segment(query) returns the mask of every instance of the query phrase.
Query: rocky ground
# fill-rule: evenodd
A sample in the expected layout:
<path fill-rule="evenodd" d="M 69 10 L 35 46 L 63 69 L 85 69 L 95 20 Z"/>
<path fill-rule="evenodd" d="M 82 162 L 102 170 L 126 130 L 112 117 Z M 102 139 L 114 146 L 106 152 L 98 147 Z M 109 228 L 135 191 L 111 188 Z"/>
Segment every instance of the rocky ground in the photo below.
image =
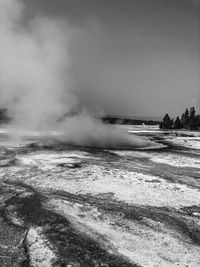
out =
<path fill-rule="evenodd" d="M 142 135 L 163 145 L 160 149 L 142 150 L 106 150 L 83 148 L 72 148 L 62 143 L 48 144 L 38 139 L 26 138 L 23 142 L 9 139 L 7 133 L 1 133 L 0 140 L 0 260 L 0 266 L 39 266 L 97 267 L 104 266 L 108 267 L 149 266 L 200 266 L 200 134 L 189 132 L 160 132 L 156 130 L 139 130 L 127 129 L 131 132 Z"/>

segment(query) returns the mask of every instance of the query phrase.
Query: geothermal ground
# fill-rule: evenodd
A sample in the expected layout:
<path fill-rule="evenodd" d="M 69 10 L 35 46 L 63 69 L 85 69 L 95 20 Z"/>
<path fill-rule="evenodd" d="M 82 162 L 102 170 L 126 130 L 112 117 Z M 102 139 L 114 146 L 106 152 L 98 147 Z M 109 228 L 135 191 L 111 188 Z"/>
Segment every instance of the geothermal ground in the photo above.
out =
<path fill-rule="evenodd" d="M 200 266 L 200 133 L 183 131 L 173 132 L 161 132 L 154 128 L 148 128 L 128 127 L 126 131 L 144 136 L 162 145 L 158 149 L 142 150 L 114 150 L 83 148 L 74 148 L 58 142 L 47 142 L 39 136 L 26 136 L 22 139 L 13 139 L 13 133 L 1 130 L 0 137 L 0 266 L 33 266 L 44 267 L 57 266 L 80 267 L 95 267 L 168 266 L 195 267 Z"/>

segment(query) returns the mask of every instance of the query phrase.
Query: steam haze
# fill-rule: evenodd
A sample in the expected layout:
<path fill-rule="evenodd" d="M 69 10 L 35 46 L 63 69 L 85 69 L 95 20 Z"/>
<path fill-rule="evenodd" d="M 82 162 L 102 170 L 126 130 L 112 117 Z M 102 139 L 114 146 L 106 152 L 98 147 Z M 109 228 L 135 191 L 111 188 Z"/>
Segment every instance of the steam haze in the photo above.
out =
<path fill-rule="evenodd" d="M 136 116 L 148 116 L 159 117 L 168 112 L 173 116 L 182 114 L 186 107 L 195 106 L 199 113 L 200 99 L 200 80 L 199 55 L 200 43 L 199 26 L 200 8 L 199 1 L 185 0 L 96 0 L 78 0 L 74 1 L 66 0 L 55 1 L 51 0 L 28 0 L 29 6 L 29 18 L 34 14 L 48 15 L 54 18 L 61 17 L 73 27 L 80 29 L 74 36 L 73 44 L 70 48 L 70 54 L 73 58 L 70 70 L 70 75 L 73 81 L 74 90 L 78 96 L 78 100 L 81 105 L 93 110 L 102 111 L 109 114 L 116 114 Z"/>
<path fill-rule="evenodd" d="M 18 0 L 0 0 L 0 41 L 0 81 L 1 105 L 6 106 L 9 110 L 15 124 L 18 127 L 29 129 L 58 129 L 62 135 L 62 140 L 74 145 L 117 148 L 142 147 L 152 143 L 137 137 L 130 136 L 117 128 L 105 125 L 96 119 L 84 114 L 63 120 L 59 120 L 63 115 L 81 103 L 77 94 L 72 91 L 69 72 L 71 61 L 69 54 L 69 48 L 73 39 L 74 33 L 65 21 L 58 19 L 47 18 L 42 16 L 34 16 L 28 22 L 24 24 L 25 7 L 22 1 Z"/>
<path fill-rule="evenodd" d="M 64 26 L 60 20 L 50 20 L 46 18 L 36 17 L 30 21 L 26 28 L 22 25 L 23 15 L 25 10 L 22 1 L 14 0 L 0 0 L 0 16 L 1 20 L 0 35 L 0 56 L 1 60 L 0 65 L 1 106 L 7 106 L 17 123 L 28 124 L 29 127 L 39 127 L 45 124 L 50 124 L 60 117 L 70 106 L 73 102 L 73 98 L 69 93 L 66 87 L 68 83 L 67 69 L 70 61 L 67 48 L 68 34 L 63 35 Z"/>
<path fill-rule="evenodd" d="M 80 109 L 84 108 L 93 112 L 101 112 L 109 114 L 117 114 L 135 116 L 148 116 L 159 117 L 168 112 L 173 116 L 180 114 L 187 106 L 194 106 L 199 110 L 200 103 L 199 48 L 199 21 L 200 11 L 199 1 L 181 0 L 127 0 L 123 1 L 119 0 L 72 1 L 68 0 L 34 0 L 20 1 L 1 0 L 1 41 L 1 57 L 4 62 L 11 62 L 9 68 L 20 69 L 24 78 L 27 71 L 22 68 L 29 59 L 34 59 L 34 64 L 41 66 L 34 69 L 32 76 L 45 76 L 52 77 L 53 83 L 48 77 L 45 82 L 51 84 L 64 90 L 73 91 L 73 97 L 68 102 L 67 108 L 74 105 L 74 100 Z M 42 64 L 46 66 L 46 73 L 38 74 Z M 41 56 L 37 56 L 46 60 L 38 62 L 34 56 L 37 52 Z M 62 72 L 55 72 L 56 64 L 62 66 Z M 15 48 L 16 53 L 15 57 L 21 57 L 20 63 L 12 57 Z M 65 101 L 71 97 L 65 91 Z M 52 84 L 62 82 L 62 86 L 57 86 Z M 24 51 L 30 50 L 31 55 Z M 39 80 L 32 77 L 33 81 Z M 31 100 L 33 105 L 36 100 Z M 15 25 L 14 29 L 11 24 Z"/>

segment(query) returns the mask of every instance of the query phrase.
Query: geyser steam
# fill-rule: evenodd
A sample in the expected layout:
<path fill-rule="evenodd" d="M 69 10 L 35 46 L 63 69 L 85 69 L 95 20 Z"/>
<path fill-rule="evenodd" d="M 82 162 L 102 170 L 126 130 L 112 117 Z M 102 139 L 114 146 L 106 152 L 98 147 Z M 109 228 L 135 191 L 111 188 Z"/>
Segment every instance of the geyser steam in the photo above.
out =
<path fill-rule="evenodd" d="M 68 38 L 69 34 L 66 30 L 62 21 L 38 17 L 32 19 L 25 28 L 22 24 L 24 8 L 22 1 L 16 0 L 0 0 L 0 76 L 1 104 L 8 107 L 10 112 L 16 123 L 23 126 L 35 128 L 44 127 L 54 123 L 73 103 L 73 98 L 67 89 L 68 79 L 66 72 L 69 65 L 69 57 L 67 48 L 68 44 Z"/>
<path fill-rule="evenodd" d="M 123 131 L 119 128 L 111 125 L 106 125 L 102 122 L 90 116 L 82 114 L 73 118 L 68 118 L 65 123 L 61 125 L 60 130 L 64 132 L 63 141 L 65 141 L 75 145 L 82 146 L 101 148 L 122 149 L 126 149 L 143 147 L 148 146 L 153 144 L 153 142 L 144 140 L 137 136 L 130 135 Z M 61 135 L 60 138 L 62 139 Z"/>
<path fill-rule="evenodd" d="M 75 98 L 69 87 L 70 81 L 68 73 L 68 69 L 70 65 L 69 46 L 71 31 L 63 21 L 50 19 L 42 17 L 36 17 L 27 22 L 25 27 L 23 24 L 25 7 L 21 0 L 0 0 L 0 95 L 0 105 L 8 108 L 15 124 L 19 127 L 35 129 L 51 129 L 55 128 L 60 130 L 65 141 L 76 145 L 119 148 L 132 146 L 144 146 L 149 143 L 137 137 L 130 136 L 115 127 L 107 126 L 95 119 L 89 116 L 81 115 L 66 119 L 65 121 L 58 122 L 59 118 L 73 107 L 76 102 Z"/>

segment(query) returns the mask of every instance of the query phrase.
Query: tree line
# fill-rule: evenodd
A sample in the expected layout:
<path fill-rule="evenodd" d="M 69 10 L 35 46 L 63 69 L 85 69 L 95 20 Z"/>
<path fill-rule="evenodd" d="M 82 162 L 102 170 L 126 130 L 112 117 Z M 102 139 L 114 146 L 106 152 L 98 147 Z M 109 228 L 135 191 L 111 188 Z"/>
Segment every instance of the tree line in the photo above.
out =
<path fill-rule="evenodd" d="M 107 116 L 100 119 L 105 123 L 110 124 L 129 125 L 143 125 L 141 124 L 150 125 L 156 125 L 160 122 L 158 121 L 151 120 L 133 119 L 125 118 L 111 117 Z"/>
<path fill-rule="evenodd" d="M 5 108 L 0 108 L 0 125 L 2 123 L 6 123 L 10 121 L 12 119 L 9 117 L 8 110 Z"/>
<path fill-rule="evenodd" d="M 178 115 L 175 120 L 170 118 L 171 117 L 167 114 L 165 115 L 163 119 L 160 123 L 159 127 L 161 128 L 159 129 L 183 129 L 196 130 L 200 129 L 200 115 L 195 113 L 197 112 L 196 111 L 194 107 L 191 107 L 189 110 L 187 107 L 186 111 L 179 117 Z"/>

